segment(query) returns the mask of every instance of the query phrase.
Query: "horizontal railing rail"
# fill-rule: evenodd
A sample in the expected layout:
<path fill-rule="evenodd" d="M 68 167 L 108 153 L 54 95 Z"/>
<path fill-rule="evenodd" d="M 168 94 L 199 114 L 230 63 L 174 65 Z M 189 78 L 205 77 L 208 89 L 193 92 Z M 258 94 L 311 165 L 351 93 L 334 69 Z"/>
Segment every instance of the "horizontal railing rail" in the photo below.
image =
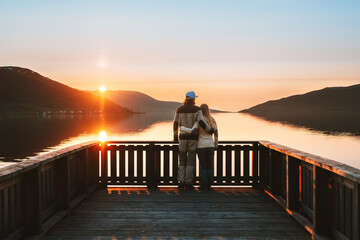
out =
<path fill-rule="evenodd" d="M 327 237 L 333 239 L 360 239 L 359 232 L 360 227 L 359 222 L 359 194 L 360 170 L 332 160 L 327 159 L 266 141 L 260 141 L 260 183 L 267 193 L 273 197 L 291 215 L 300 223 L 316 238 Z"/>

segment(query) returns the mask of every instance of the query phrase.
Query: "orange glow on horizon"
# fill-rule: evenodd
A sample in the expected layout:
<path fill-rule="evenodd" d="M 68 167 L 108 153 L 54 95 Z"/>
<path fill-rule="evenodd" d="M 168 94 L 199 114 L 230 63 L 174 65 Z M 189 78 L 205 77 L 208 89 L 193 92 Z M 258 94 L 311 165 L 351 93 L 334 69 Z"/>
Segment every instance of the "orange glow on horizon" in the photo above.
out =
<path fill-rule="evenodd" d="M 191 81 L 189 77 L 184 77 L 178 76 L 166 78 L 161 76 L 157 77 L 152 75 L 139 77 L 124 73 L 123 74 L 110 70 L 104 73 L 85 73 L 76 75 L 66 76 L 59 75 L 56 79 L 61 79 L 61 82 L 72 87 L 78 88 L 80 90 L 98 90 L 101 94 L 105 95 L 108 90 L 114 91 L 121 90 L 137 91 L 148 95 L 158 100 L 183 102 L 186 91 L 194 91 L 200 97 L 196 99 L 196 104 L 207 103 L 211 108 L 221 110 L 238 111 L 267 101 L 304 93 L 327 87 L 336 86 L 345 86 L 359 83 L 360 78 L 353 78 L 339 81 L 335 77 L 326 81 L 317 78 L 311 79 L 306 78 L 306 81 L 289 77 L 289 80 L 259 79 L 250 78 L 246 80 L 243 77 L 236 80 L 223 77 L 215 81 L 211 78 L 207 78 L 199 76 L 194 76 L 194 81 Z M 105 86 L 106 83 L 105 93 L 100 92 L 99 86 Z M 77 78 L 75 83 L 73 78 Z"/>

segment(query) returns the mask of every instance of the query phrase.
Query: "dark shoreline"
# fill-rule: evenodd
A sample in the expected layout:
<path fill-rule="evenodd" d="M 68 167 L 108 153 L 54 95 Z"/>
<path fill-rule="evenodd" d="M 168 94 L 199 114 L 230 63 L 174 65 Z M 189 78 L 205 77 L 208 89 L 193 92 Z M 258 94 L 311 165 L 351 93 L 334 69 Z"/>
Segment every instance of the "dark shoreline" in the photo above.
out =
<path fill-rule="evenodd" d="M 345 112 L 281 112 L 282 113 L 276 112 L 271 113 L 267 112 L 262 112 L 242 111 L 239 113 L 247 114 L 269 121 L 274 122 L 278 122 L 291 125 L 294 125 L 298 127 L 303 127 L 307 128 L 311 130 L 320 131 L 326 134 L 339 135 L 344 134 L 348 134 L 356 136 L 360 136 L 360 114 L 352 112 L 351 113 Z"/>

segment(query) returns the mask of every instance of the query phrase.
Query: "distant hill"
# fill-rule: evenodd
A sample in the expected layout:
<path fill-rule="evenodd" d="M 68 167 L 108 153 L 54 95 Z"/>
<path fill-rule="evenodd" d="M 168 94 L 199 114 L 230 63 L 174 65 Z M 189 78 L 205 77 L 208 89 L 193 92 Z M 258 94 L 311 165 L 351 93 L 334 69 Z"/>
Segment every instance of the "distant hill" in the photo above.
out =
<path fill-rule="evenodd" d="M 100 100 L 98 96 L 90 93 L 72 88 L 43 76 L 29 69 L 17 67 L 0 67 L 0 112 L 31 112 L 54 111 L 98 112 L 100 109 Z M 131 113 L 131 110 L 120 106 L 109 100 L 105 99 L 105 107 L 104 112 L 116 114 L 125 113 Z"/>
<path fill-rule="evenodd" d="M 159 113 L 174 112 L 178 107 L 183 104 L 179 102 L 169 101 L 164 101 L 158 100 L 150 96 L 140 92 L 134 91 L 119 90 L 115 91 L 108 90 L 105 94 L 107 98 L 120 105 L 132 109 L 133 111 L 145 113 Z M 210 110 L 213 112 L 224 112 L 217 110 Z M 98 91 L 93 91 L 94 94 L 99 94 Z"/>
<path fill-rule="evenodd" d="M 239 112 L 247 113 L 264 118 L 268 120 L 277 121 L 282 121 L 312 128 L 324 131 L 340 131 L 351 132 L 356 134 L 360 134 L 359 122 L 360 118 L 360 84 L 347 87 L 330 87 L 300 95 L 296 95 L 276 100 L 269 101 L 241 111 Z"/>
<path fill-rule="evenodd" d="M 150 96 L 140 92 L 134 91 L 130 91 L 122 90 L 112 91 L 108 90 L 106 93 L 106 97 L 111 100 L 120 105 L 125 106 L 137 112 L 144 112 L 148 113 L 159 112 L 174 112 L 181 104 L 180 102 L 166 101 L 162 101 L 155 99 Z"/>

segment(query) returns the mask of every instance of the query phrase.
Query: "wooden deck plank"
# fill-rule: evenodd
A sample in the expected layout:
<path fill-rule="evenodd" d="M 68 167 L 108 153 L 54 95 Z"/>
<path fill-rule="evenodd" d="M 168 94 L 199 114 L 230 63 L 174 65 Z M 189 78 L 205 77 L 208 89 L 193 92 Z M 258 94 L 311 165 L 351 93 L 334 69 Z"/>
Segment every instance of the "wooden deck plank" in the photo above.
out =
<path fill-rule="evenodd" d="M 259 235 L 251 231 L 243 231 L 240 233 L 229 234 L 227 231 L 217 232 L 209 232 L 209 234 L 197 233 L 171 232 L 159 232 L 155 235 L 154 233 L 150 233 L 143 231 L 128 231 L 126 235 L 116 235 L 116 232 L 103 232 L 93 231 L 88 233 L 88 235 L 83 235 L 83 233 L 77 232 L 71 232 L 71 235 L 65 232 L 61 238 L 61 240 L 116 240 L 124 239 L 138 240 L 148 240 L 153 239 L 160 240 L 176 240 L 191 239 L 222 240 L 232 239 L 245 240 L 253 239 L 260 240 L 274 240 L 272 239 L 281 240 L 288 240 L 295 239 L 293 240 L 311 239 L 309 238 L 305 238 L 301 235 L 287 235 L 288 232 L 282 232 L 274 233 L 273 231 L 269 231 L 265 232 L 265 235 Z M 47 240 L 55 240 L 60 238 L 54 236 L 47 236 Z M 60 231 L 59 235 L 62 233 Z"/>
<path fill-rule="evenodd" d="M 251 189 L 217 189 L 211 192 L 178 192 L 174 187 L 152 191 L 141 189 L 98 190 L 86 201 L 81 204 L 48 233 L 45 239 L 122 239 L 126 238 L 132 239 L 228 239 L 310 239 L 309 234 L 291 218 L 273 201 L 264 193 L 259 190 Z"/>
<path fill-rule="evenodd" d="M 105 218 L 118 219 L 125 219 L 142 218 L 151 217 L 155 219 L 167 219 L 170 217 L 176 217 L 178 214 L 178 212 L 161 211 L 153 211 L 149 212 L 139 211 L 133 211 L 129 210 L 125 211 L 90 211 L 92 212 L 77 210 L 77 218 L 93 218 L 100 215 Z M 210 212 L 206 213 L 196 212 L 195 213 L 191 212 L 185 212 L 181 215 L 187 216 L 208 217 L 216 219 L 218 218 L 223 219 L 221 218 L 232 219 L 241 218 L 252 219 L 252 218 L 256 219 L 260 218 L 264 219 L 278 217 L 284 217 L 284 212 L 273 211 L 264 213 L 262 212 L 252 212 L 245 211 L 241 212 Z"/>

